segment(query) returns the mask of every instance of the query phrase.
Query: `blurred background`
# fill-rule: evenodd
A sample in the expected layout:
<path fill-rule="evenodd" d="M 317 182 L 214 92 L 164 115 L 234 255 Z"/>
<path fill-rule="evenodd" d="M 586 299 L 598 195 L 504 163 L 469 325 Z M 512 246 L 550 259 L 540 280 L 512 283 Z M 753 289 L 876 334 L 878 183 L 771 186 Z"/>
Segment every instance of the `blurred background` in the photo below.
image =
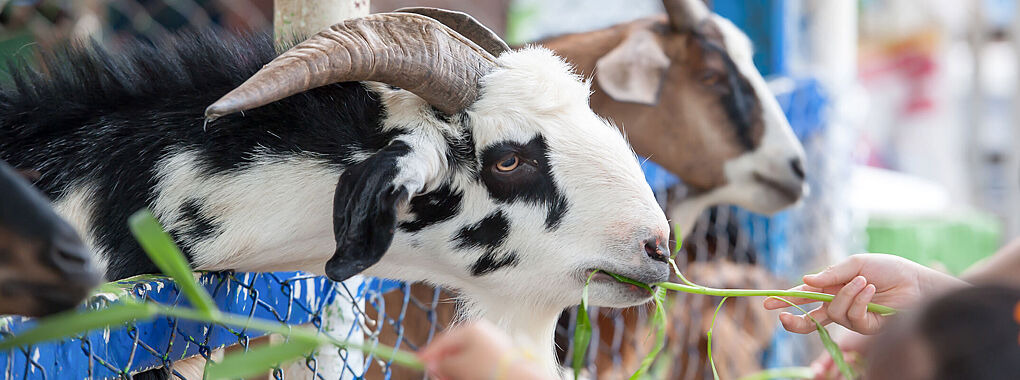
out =
<path fill-rule="evenodd" d="M 756 66 L 769 80 L 808 154 L 807 170 L 813 193 L 797 207 L 767 219 L 734 207 L 715 207 L 704 214 L 685 243 L 689 266 L 715 262 L 716 277 L 705 276 L 705 282 L 744 272 L 725 265 L 751 265 L 766 271 L 769 280 L 758 283 L 778 287 L 796 283 L 802 274 L 814 271 L 847 255 L 865 251 L 897 254 L 956 275 L 1020 233 L 1020 126 L 1018 80 L 1019 29 L 1017 0 L 709 0 L 714 11 L 736 23 L 754 41 Z M 21 57 L 32 60 L 41 52 L 71 40 L 92 39 L 114 46 L 128 37 L 152 40 L 184 28 L 220 28 L 236 31 L 272 32 L 273 0 L 0 0 L 0 58 Z M 515 44 L 561 34 L 591 30 L 664 12 L 660 0 L 370 0 L 373 13 L 411 5 L 426 5 L 466 11 Z M 775 319 L 756 316 L 757 302 L 733 310 L 755 320 L 768 326 L 765 336 L 735 336 L 734 341 L 761 340 L 761 348 L 748 352 L 748 363 L 723 363 L 739 375 L 763 367 L 803 365 L 819 351 L 813 338 L 788 336 L 775 330 Z M 675 323 L 674 339 L 685 343 L 680 351 L 695 363 L 704 362 L 704 348 L 702 307 L 688 306 L 683 323 Z M 683 192 L 683 184 L 651 163 L 645 166 L 649 182 L 665 202 Z M 700 364 L 674 371 L 673 378 L 706 378 Z M 600 348 L 618 356 L 622 342 Z M 694 305 L 694 299 L 678 297 L 681 304 Z M 6 67 L 0 69 L 0 82 L 7 81 Z M 573 329 L 564 325 L 562 335 Z"/>

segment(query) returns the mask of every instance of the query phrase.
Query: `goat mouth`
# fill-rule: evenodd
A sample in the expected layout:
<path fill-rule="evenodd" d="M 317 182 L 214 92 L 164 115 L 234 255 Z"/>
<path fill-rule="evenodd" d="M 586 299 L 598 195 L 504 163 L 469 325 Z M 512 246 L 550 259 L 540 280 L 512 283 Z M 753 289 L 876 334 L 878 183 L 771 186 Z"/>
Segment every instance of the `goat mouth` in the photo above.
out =
<path fill-rule="evenodd" d="M 760 174 L 760 173 L 755 172 L 751 175 L 754 181 L 769 188 L 790 202 L 795 202 L 800 199 L 803 193 L 803 185 L 800 181 L 795 184 L 778 181 Z"/>
<path fill-rule="evenodd" d="M 597 269 L 593 269 L 585 272 L 587 274 L 595 273 L 591 277 L 590 283 L 597 284 L 604 284 L 612 286 L 621 287 L 625 289 L 629 292 L 641 294 L 650 296 L 651 294 L 648 289 L 635 284 L 621 281 L 609 274 L 605 270 Z M 656 287 L 655 285 L 649 285 L 653 292 Z"/>

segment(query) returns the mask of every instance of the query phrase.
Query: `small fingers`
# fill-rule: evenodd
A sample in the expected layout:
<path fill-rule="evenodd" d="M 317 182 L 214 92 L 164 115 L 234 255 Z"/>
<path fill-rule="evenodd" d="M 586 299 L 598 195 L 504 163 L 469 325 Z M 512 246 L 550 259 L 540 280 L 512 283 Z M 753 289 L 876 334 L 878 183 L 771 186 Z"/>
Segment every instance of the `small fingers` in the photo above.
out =
<path fill-rule="evenodd" d="M 807 334 L 816 330 L 816 326 L 812 318 L 818 321 L 823 326 L 832 322 L 827 316 L 825 311 L 826 307 L 824 305 L 814 310 L 805 315 L 795 315 L 786 312 L 780 313 L 779 318 L 784 328 L 788 331 L 801 334 Z"/>
<path fill-rule="evenodd" d="M 854 300 L 858 295 L 867 285 L 867 280 L 861 276 L 856 276 L 840 290 L 836 294 L 832 302 L 828 304 L 828 313 L 829 318 L 839 324 L 849 328 L 853 328 L 848 317 L 848 311 Z"/>
<path fill-rule="evenodd" d="M 865 260 L 858 256 L 851 256 L 850 258 L 838 264 L 829 267 L 821 272 L 803 276 L 803 280 L 805 284 L 819 288 L 823 288 L 845 284 L 855 277 L 859 275 L 864 264 Z"/>
<path fill-rule="evenodd" d="M 867 307 L 873 298 L 876 292 L 876 288 L 874 284 L 869 284 L 856 296 L 847 313 L 848 318 L 853 330 L 863 334 L 873 334 L 880 328 L 878 316 L 869 313 Z"/>

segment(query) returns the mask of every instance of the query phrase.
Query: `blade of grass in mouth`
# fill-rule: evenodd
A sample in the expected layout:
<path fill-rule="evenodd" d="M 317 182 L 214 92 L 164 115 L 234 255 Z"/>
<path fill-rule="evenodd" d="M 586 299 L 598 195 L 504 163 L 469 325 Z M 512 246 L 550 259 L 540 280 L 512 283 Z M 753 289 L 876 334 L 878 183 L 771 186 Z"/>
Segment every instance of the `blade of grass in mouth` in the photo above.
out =
<path fill-rule="evenodd" d="M 698 285 L 689 282 L 684 284 L 669 282 L 662 282 L 649 285 L 629 278 L 606 271 L 602 271 L 620 282 L 635 285 L 651 291 L 653 286 L 660 287 L 671 290 L 704 295 L 728 297 L 753 296 L 795 297 L 812 299 L 823 302 L 831 302 L 835 296 L 829 294 L 804 291 L 778 290 L 740 289 L 727 289 L 711 288 Z M 877 313 L 884 316 L 895 314 L 897 310 L 890 307 L 873 303 L 868 303 L 868 311 Z"/>

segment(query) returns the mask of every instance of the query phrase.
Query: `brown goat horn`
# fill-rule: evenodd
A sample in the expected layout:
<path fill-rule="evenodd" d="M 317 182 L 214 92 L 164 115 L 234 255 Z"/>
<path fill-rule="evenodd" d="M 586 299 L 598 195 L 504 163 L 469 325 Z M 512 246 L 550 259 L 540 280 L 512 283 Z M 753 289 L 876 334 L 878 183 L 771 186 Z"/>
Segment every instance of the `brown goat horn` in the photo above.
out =
<path fill-rule="evenodd" d="M 482 24 L 473 17 L 466 13 L 462 12 L 429 7 L 406 7 L 395 10 L 395 12 L 412 13 L 423 15 L 434 19 L 449 27 L 477 44 L 491 54 L 497 57 L 504 52 L 510 50 L 508 44 L 490 29 Z"/>
<path fill-rule="evenodd" d="M 682 32 L 692 30 L 696 27 L 712 13 L 706 5 L 703 0 L 664 0 L 663 2 L 671 25 L 674 30 L 678 32 Z"/>
<path fill-rule="evenodd" d="M 479 94 L 479 80 L 497 66 L 495 58 L 472 42 L 434 19 L 411 13 L 383 13 L 345 21 L 322 31 L 280 55 L 239 86 L 207 108 L 204 115 L 209 120 L 261 106 L 310 89 L 334 83 L 349 81 L 376 81 L 399 87 L 414 93 L 439 110 L 452 115 L 462 111 L 474 103 Z"/>

